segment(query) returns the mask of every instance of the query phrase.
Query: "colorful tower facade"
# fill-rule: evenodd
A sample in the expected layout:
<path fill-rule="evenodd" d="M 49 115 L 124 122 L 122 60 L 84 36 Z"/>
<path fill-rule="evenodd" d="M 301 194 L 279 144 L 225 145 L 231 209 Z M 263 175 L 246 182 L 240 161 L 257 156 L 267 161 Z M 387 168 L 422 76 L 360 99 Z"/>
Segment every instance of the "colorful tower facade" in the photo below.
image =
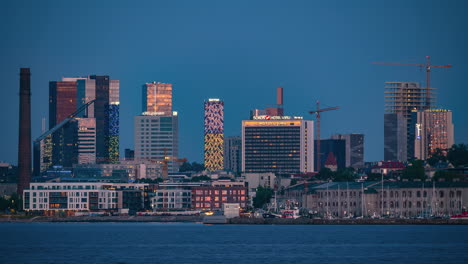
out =
<path fill-rule="evenodd" d="M 204 104 L 204 165 L 206 170 L 210 171 L 223 170 L 224 166 L 224 102 L 219 99 L 208 99 Z"/>
<path fill-rule="evenodd" d="M 142 94 L 142 98 L 143 100 L 142 105 L 143 107 L 142 112 L 157 113 L 162 116 L 172 116 L 172 84 L 156 82 L 152 82 L 147 84 L 143 85 Z"/>

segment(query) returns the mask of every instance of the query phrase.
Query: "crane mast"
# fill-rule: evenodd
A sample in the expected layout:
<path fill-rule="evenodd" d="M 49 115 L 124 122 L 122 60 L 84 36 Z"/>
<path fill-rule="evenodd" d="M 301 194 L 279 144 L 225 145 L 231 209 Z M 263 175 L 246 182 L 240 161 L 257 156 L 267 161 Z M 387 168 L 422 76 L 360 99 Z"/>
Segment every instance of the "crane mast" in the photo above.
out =
<path fill-rule="evenodd" d="M 316 158 L 317 168 L 317 172 L 319 172 L 321 168 L 321 158 L 320 141 L 320 120 L 321 116 L 320 113 L 323 112 L 327 111 L 336 110 L 340 108 L 338 107 L 332 107 L 321 109 L 320 106 L 320 102 L 316 100 L 316 110 L 312 111 L 309 111 L 310 114 L 316 114 L 316 129 L 317 149 Z"/>
<path fill-rule="evenodd" d="M 432 65 L 430 61 L 430 56 L 426 56 L 426 63 L 424 64 L 404 63 L 396 63 L 376 62 L 371 63 L 373 64 L 386 65 L 407 66 L 413 66 L 424 67 L 426 71 L 426 96 L 425 109 L 430 109 L 431 107 L 431 95 L 430 91 L 431 89 L 430 85 L 431 79 L 431 69 L 432 67 L 445 68 L 449 68 L 453 66 L 451 65 Z"/>

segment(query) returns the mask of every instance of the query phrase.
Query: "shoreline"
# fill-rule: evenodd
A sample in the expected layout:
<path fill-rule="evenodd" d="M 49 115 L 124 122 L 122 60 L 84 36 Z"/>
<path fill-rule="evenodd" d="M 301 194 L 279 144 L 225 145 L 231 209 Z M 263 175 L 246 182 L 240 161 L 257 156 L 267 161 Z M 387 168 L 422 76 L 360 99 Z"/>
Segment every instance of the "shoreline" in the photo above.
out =
<path fill-rule="evenodd" d="M 294 219 L 276 218 L 272 219 L 254 218 L 233 218 L 227 220 L 226 224 L 249 225 L 468 225 L 468 220 L 458 219 L 316 219 L 302 218 Z M 132 222 L 179 223 L 203 223 L 203 216 L 97 216 L 51 217 L 43 216 L 27 217 L 1 216 L 0 223 L 26 223 L 55 222 L 75 222 L 88 222 L 93 223 L 100 222 L 104 223 L 109 222 Z"/>

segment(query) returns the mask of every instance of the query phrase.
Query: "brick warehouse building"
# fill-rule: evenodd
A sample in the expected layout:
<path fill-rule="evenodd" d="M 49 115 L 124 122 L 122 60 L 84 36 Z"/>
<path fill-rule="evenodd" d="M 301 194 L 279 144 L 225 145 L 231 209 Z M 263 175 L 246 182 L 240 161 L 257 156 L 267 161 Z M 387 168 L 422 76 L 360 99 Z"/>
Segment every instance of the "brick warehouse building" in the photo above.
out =
<path fill-rule="evenodd" d="M 241 208 L 246 208 L 247 204 L 247 188 L 235 186 L 231 187 L 211 186 L 201 186 L 197 187 L 192 187 L 192 208 L 196 209 L 205 210 L 221 210 L 224 203 L 239 203 Z"/>

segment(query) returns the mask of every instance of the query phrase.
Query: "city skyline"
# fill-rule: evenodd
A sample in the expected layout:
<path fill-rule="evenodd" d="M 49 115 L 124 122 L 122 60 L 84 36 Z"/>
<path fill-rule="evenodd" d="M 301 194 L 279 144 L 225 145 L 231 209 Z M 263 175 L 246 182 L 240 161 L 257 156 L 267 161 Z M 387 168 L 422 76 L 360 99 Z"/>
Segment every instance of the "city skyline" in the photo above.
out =
<path fill-rule="evenodd" d="M 154 80 L 174 84 L 174 109 L 180 113 L 180 155 L 194 161 L 203 161 L 203 108 L 199 106 L 205 98 L 216 97 L 225 101 L 225 136 L 240 136 L 241 121 L 248 118 L 250 109 L 268 107 L 275 99 L 275 87 L 284 86 L 285 106 L 290 114 L 313 120 L 307 113 L 318 99 L 325 105 L 338 105 L 344 110 L 327 113 L 322 120 L 322 138 L 328 138 L 333 134 L 360 133 L 365 135 L 365 161 L 383 160 L 383 91 L 385 81 L 399 81 L 418 82 L 424 87 L 425 72 L 415 68 L 370 65 L 374 61 L 423 63 L 426 55 L 430 55 L 434 64 L 453 64 L 452 69 L 437 69 L 432 72 L 432 86 L 437 88 L 437 107 L 452 110 L 455 129 L 455 143 L 468 142 L 468 125 L 463 115 L 468 111 L 463 101 L 468 96 L 463 79 L 468 66 L 462 62 L 466 54 L 462 26 L 466 20 L 461 11 L 466 4 L 448 3 L 439 8 L 422 4 L 396 2 L 403 21 L 386 22 L 392 15 L 391 9 L 377 5 L 367 8 L 336 7 L 332 5 L 269 3 L 264 12 L 262 4 L 238 4 L 234 6 L 210 3 L 183 7 L 146 3 L 127 12 L 127 4 L 117 3 L 116 14 L 103 16 L 111 19 L 108 23 L 98 16 L 104 5 L 99 3 L 88 14 L 89 22 L 78 19 L 59 23 L 63 17 L 62 11 L 70 7 L 66 4 L 45 7 L 57 9 L 46 18 L 36 12 L 39 4 L 32 2 L 31 6 L 23 9 L 16 3 L 7 3 L 4 14 L 0 19 L 3 25 L 11 25 L 0 29 L 5 37 L 0 50 L 3 60 L 0 70 L 0 77 L 4 80 L 0 102 L 3 122 L 10 124 L 2 133 L 0 160 L 16 164 L 18 108 L 18 70 L 20 66 L 31 67 L 32 117 L 32 139 L 41 135 L 41 119 L 48 116 L 48 82 L 66 76 L 85 76 L 89 74 L 104 74 L 120 81 L 121 97 L 120 122 L 120 152 L 133 147 L 133 117 L 141 113 L 141 84 Z M 178 20 L 168 23 L 156 21 L 153 28 L 144 25 L 146 18 L 135 20 L 131 25 L 144 28 L 133 31 L 134 27 L 123 25 L 121 21 L 128 21 L 138 16 L 145 9 L 179 11 Z M 123 37 L 132 39 L 154 33 L 159 32 L 151 40 L 170 39 L 171 47 L 164 43 L 116 43 Z M 88 41 L 110 27 L 109 32 L 103 32 L 107 41 Z M 86 5 L 82 5 L 70 10 L 76 17 Z M 445 18 L 437 21 L 430 19 L 432 11 Z M 237 21 L 235 14 L 242 10 L 245 21 Z M 197 33 L 208 38 L 195 38 L 195 43 L 187 44 Z M 160 65 L 141 63 L 159 58 Z M 66 42 L 79 37 L 82 45 Z M 401 37 L 407 37 L 400 45 L 393 45 Z M 201 11 L 196 15 L 192 14 L 192 8 Z M 247 45 L 240 39 L 250 38 Z M 283 14 L 285 19 L 277 20 L 279 14 Z M 324 25 L 324 29 L 317 27 L 315 23 Z M 321 42 L 317 44 L 315 36 L 320 37 Z M 263 22 L 258 20 L 259 15 L 265 18 Z M 375 20 L 373 25 L 367 24 L 371 19 Z M 23 43 L 26 37 L 33 39 Z"/>

